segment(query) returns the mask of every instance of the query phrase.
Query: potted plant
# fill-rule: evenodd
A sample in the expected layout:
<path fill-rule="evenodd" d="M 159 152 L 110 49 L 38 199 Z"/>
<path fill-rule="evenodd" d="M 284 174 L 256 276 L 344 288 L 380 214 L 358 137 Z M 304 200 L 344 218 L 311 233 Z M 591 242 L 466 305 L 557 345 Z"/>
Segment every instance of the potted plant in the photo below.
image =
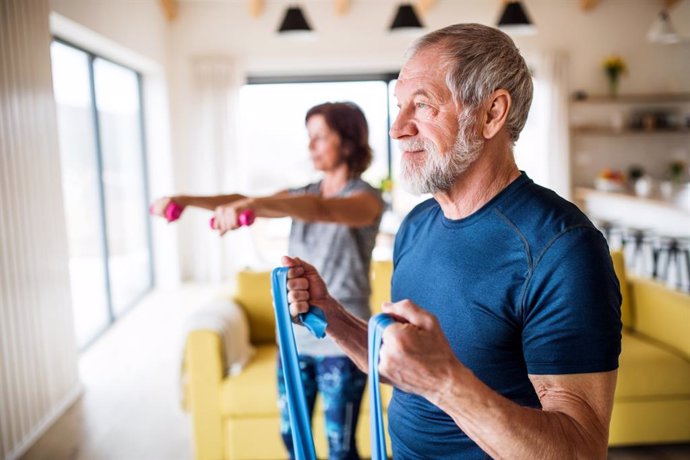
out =
<path fill-rule="evenodd" d="M 683 182 L 687 181 L 688 174 L 685 162 L 680 160 L 675 160 L 670 162 L 667 169 L 666 180 L 660 186 L 663 197 L 669 199 L 673 198 L 677 191 L 683 186 Z"/>
<path fill-rule="evenodd" d="M 645 171 L 643 167 L 639 165 L 631 165 L 628 169 L 628 178 L 636 195 L 643 197 L 647 197 L 651 194 L 653 187 L 653 182 L 651 178 L 645 174 Z"/>
<path fill-rule="evenodd" d="M 610 96 L 615 97 L 618 95 L 619 76 L 627 71 L 627 65 L 623 58 L 617 55 L 613 55 L 606 58 L 603 62 L 603 69 L 605 70 L 608 80 Z"/>

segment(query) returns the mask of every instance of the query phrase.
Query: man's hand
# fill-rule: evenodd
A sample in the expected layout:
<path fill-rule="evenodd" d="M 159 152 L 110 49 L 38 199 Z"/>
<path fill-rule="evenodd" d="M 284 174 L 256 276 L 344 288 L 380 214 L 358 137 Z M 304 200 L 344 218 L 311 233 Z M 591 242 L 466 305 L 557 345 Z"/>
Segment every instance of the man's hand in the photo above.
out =
<path fill-rule="evenodd" d="M 393 315 L 399 321 L 386 328 L 383 333 L 383 343 L 380 353 L 379 372 L 393 385 L 405 391 L 423 396 L 433 404 L 439 405 L 447 386 L 452 384 L 453 369 L 462 368 L 462 364 L 456 358 L 442 330 L 436 317 L 408 300 L 404 300 L 394 303 L 383 303 L 383 312 Z"/>
<path fill-rule="evenodd" d="M 290 267 L 287 275 L 288 299 L 291 314 L 294 318 L 299 314 L 308 312 L 310 304 L 320 307 L 326 314 L 327 322 L 329 317 L 329 313 L 338 304 L 329 294 L 325 283 L 316 269 L 311 265 L 298 258 L 293 258 L 285 256 L 281 259 L 283 266 Z"/>

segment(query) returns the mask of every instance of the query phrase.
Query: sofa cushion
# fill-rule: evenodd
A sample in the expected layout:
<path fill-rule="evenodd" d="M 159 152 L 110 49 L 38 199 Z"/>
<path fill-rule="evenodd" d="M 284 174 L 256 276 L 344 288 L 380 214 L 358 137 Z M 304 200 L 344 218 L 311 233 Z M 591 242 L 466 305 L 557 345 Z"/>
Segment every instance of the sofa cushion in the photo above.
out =
<path fill-rule="evenodd" d="M 635 330 L 640 333 L 664 343 L 683 354 L 687 360 L 690 360 L 690 333 L 688 333 L 688 325 L 690 325 L 690 295 L 668 288 L 664 284 L 651 280 L 639 278 L 631 278 L 631 288 L 632 300 L 635 307 Z"/>
<path fill-rule="evenodd" d="M 615 400 L 642 399 L 648 398 L 657 399 L 665 397 L 690 397 L 690 363 L 680 355 L 642 336 L 626 331 L 623 335 L 618 378 Z"/>
<path fill-rule="evenodd" d="M 247 315 L 251 332 L 250 339 L 253 344 L 275 344 L 275 322 L 271 294 L 271 280 L 270 273 L 265 271 L 258 271 L 242 270 L 237 275 L 234 299 L 244 310 Z"/>
<path fill-rule="evenodd" d="M 221 393 L 221 412 L 226 415 L 237 416 L 278 416 L 276 374 L 277 345 L 261 345 L 256 347 L 256 352 L 253 358 L 239 375 L 225 378 L 222 384 Z"/>
<path fill-rule="evenodd" d="M 225 378 L 222 384 L 221 393 L 221 412 L 226 415 L 259 417 L 270 416 L 278 416 L 276 374 L 277 347 L 273 345 L 263 345 L 256 347 L 256 354 L 239 375 Z M 381 385 L 382 408 L 386 409 L 392 394 L 392 387 L 388 385 Z M 369 413 L 369 400 L 367 387 L 362 403 L 361 412 Z M 318 414 L 322 411 L 320 398 L 318 398 L 315 409 Z"/>

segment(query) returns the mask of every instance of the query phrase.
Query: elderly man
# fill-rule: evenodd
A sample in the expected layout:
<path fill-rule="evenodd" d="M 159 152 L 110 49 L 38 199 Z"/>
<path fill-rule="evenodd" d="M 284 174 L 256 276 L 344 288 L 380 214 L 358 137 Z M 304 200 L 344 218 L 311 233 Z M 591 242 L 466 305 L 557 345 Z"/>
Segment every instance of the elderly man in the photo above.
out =
<path fill-rule="evenodd" d="M 577 208 L 551 191 L 534 184 L 515 164 L 512 148 L 526 120 L 533 93 L 530 72 L 511 39 L 498 30 L 475 24 L 461 24 L 435 31 L 414 42 L 399 76 L 395 92 L 401 110 L 389 134 L 401 143 L 404 179 L 413 190 L 432 193 L 434 197 L 420 204 L 406 217 L 396 238 L 391 302 L 382 309 L 401 320 L 384 331 L 379 371 L 395 388 L 388 412 L 394 458 L 408 459 L 435 458 L 605 458 L 620 349 L 620 292 L 604 238 Z M 329 334 L 364 371 L 367 361 L 367 323 L 347 313 L 329 293 L 318 273 L 307 262 L 286 257 L 291 314 L 307 311 L 309 303 L 321 307 L 326 313 Z"/>

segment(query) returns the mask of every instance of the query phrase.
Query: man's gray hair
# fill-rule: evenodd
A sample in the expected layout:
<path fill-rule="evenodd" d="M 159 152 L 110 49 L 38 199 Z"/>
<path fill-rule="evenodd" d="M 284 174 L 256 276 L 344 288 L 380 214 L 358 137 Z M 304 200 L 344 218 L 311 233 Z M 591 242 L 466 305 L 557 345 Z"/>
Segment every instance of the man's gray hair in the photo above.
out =
<path fill-rule="evenodd" d="M 511 140 L 516 142 L 527 118 L 532 99 L 533 87 L 531 74 L 518 49 L 510 37 L 498 29 L 478 24 L 456 24 L 429 33 L 415 40 L 405 54 L 408 59 L 423 50 L 433 46 L 439 46 L 441 63 L 446 69 L 446 83 L 456 101 L 475 111 L 483 103 L 488 96 L 498 89 L 506 89 L 510 94 L 512 101 L 506 124 Z"/>

